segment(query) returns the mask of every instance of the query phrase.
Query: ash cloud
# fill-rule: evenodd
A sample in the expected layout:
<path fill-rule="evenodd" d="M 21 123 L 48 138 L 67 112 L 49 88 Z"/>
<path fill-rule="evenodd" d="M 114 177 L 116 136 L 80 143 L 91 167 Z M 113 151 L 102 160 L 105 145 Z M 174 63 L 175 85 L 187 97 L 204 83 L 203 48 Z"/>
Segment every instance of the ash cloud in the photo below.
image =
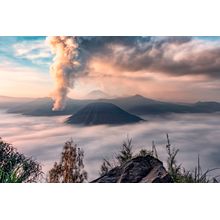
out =
<path fill-rule="evenodd" d="M 69 89 L 73 87 L 74 86 L 75 74 L 75 70 L 79 66 L 79 62 L 77 60 L 78 50 L 77 52 L 78 46 L 74 37 L 60 36 L 56 36 L 54 37 L 48 37 L 47 40 L 50 46 L 52 51 L 55 55 L 53 62 L 50 68 L 50 72 L 52 76 L 55 80 L 55 89 L 53 93 L 54 104 L 53 109 L 55 111 L 64 109 L 67 96 Z"/>

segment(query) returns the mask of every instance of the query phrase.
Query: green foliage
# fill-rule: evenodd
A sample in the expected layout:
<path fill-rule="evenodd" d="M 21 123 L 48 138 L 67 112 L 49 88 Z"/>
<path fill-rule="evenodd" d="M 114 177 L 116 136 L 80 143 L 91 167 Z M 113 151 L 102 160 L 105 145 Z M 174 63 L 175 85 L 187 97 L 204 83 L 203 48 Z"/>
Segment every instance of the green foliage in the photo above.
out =
<path fill-rule="evenodd" d="M 84 155 L 84 151 L 77 147 L 77 145 L 71 140 L 65 143 L 62 154 L 61 155 L 61 159 L 59 163 L 55 162 L 54 167 L 49 171 L 47 179 L 47 182 L 52 183 L 81 183 L 87 180 L 87 173 L 84 169 L 84 165 L 83 161 Z"/>
<path fill-rule="evenodd" d="M 151 150 L 144 149 L 144 148 L 140 150 L 137 154 L 134 154 L 133 149 L 132 138 L 127 137 L 127 139 L 123 141 L 121 149 L 118 154 L 117 152 L 112 160 L 113 161 L 108 160 L 105 158 L 104 158 L 100 168 L 99 175 L 102 176 L 109 172 L 112 169 L 118 166 L 120 166 L 124 164 L 126 162 L 130 160 L 135 157 L 139 156 L 143 156 L 150 155 L 155 157 L 158 158 L 158 156 L 156 148 L 154 142 L 152 142 L 152 146 Z"/>
<path fill-rule="evenodd" d="M 158 159 L 158 155 L 156 147 L 154 143 L 154 141 L 152 141 L 152 145 L 151 150 L 149 150 L 142 148 L 136 156 L 145 156 L 149 155 L 154 157 Z"/>
<path fill-rule="evenodd" d="M 109 171 L 110 170 L 114 168 L 113 164 L 108 160 L 104 158 L 103 161 L 103 163 L 102 163 L 100 168 L 99 175 L 102 176 L 108 173 Z"/>
<path fill-rule="evenodd" d="M 105 158 L 104 158 L 100 168 L 99 175 L 102 176 L 109 172 L 109 170 L 113 169 L 115 167 L 123 165 L 126 162 L 133 158 L 133 150 L 132 139 L 128 137 L 127 138 L 127 139 L 123 141 L 121 149 L 119 152 L 120 153 L 116 153 L 112 161 L 108 160 Z"/>
<path fill-rule="evenodd" d="M 177 182 L 178 181 L 181 174 L 181 165 L 177 165 L 176 158 L 177 155 L 179 151 L 179 149 L 171 148 L 171 146 L 168 134 L 167 135 L 167 139 L 166 150 L 168 155 L 167 160 L 167 168 L 168 172 L 171 176 L 173 178 L 174 182 Z"/>
<path fill-rule="evenodd" d="M 141 149 L 138 155 L 139 156 L 143 156 L 152 155 L 152 151 L 150 150 L 145 149 Z"/>
<path fill-rule="evenodd" d="M 120 151 L 116 156 L 116 160 L 118 161 L 119 165 L 123 165 L 126 162 L 133 158 L 133 152 L 132 139 L 128 137 L 127 138 L 125 141 L 123 141 L 122 147 Z"/>
<path fill-rule="evenodd" d="M 18 174 L 16 170 L 14 171 L 12 171 L 9 173 L 4 172 L 0 167 L 0 182 L 3 183 L 20 183 L 22 182 L 21 179 L 20 179 Z"/>
<path fill-rule="evenodd" d="M 171 146 L 168 134 L 167 135 L 167 141 L 166 148 L 168 156 L 167 159 L 167 166 L 168 172 L 176 183 L 201 183 L 218 182 L 217 179 L 218 176 L 213 177 L 209 177 L 209 175 L 208 174 L 213 171 L 218 169 L 220 168 L 216 168 L 208 170 L 203 173 L 200 163 L 200 158 L 198 155 L 197 165 L 194 170 L 193 172 L 188 170 L 187 170 L 180 165 L 182 164 L 177 164 L 176 157 L 179 151 L 180 150 L 173 147 L 171 147 Z"/>
<path fill-rule="evenodd" d="M 38 180 L 42 173 L 40 164 L 35 161 L 31 158 L 27 158 L 22 154 L 17 152 L 17 151 L 12 145 L 5 142 L 0 138 L 0 182 L 2 183 L 29 182 L 35 182 Z"/>

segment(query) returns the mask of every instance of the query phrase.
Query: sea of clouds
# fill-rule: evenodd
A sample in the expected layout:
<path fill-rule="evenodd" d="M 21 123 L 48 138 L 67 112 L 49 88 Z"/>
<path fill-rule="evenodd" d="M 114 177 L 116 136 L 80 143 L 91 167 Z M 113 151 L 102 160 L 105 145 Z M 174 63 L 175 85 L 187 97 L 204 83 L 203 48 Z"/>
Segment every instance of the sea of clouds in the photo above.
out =
<path fill-rule="evenodd" d="M 191 170 L 196 166 L 198 154 L 200 158 L 203 170 L 210 168 L 220 167 L 220 113 L 210 114 L 174 114 L 161 117 L 156 117 L 150 116 L 146 117 L 147 121 L 143 123 L 130 125 L 118 126 L 101 126 L 79 127 L 67 125 L 63 123 L 67 116 L 51 117 L 31 117 L 14 114 L 8 114 L 0 110 L 0 136 L 3 140 L 12 144 L 21 152 L 28 156 L 31 156 L 42 164 L 45 173 L 52 167 L 54 162 L 59 160 L 63 145 L 68 140 L 72 138 L 85 152 L 85 168 L 88 172 L 90 181 L 98 176 L 99 170 L 103 158 L 111 159 L 116 151 L 118 152 L 123 142 L 128 136 L 133 139 L 134 151 L 137 152 L 142 148 L 150 149 L 153 140 L 155 142 L 161 161 L 166 161 L 166 133 L 169 134 L 172 145 L 180 150 L 177 159 L 183 166 Z"/>

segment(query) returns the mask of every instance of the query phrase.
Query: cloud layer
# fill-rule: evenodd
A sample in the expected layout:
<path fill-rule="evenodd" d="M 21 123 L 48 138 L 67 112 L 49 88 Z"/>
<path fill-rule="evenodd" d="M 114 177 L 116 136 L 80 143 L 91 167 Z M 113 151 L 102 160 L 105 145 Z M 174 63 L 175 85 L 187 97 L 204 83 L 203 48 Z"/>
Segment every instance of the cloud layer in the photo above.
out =
<path fill-rule="evenodd" d="M 97 177 L 101 162 L 104 157 L 111 158 L 120 148 L 122 142 L 128 135 L 133 138 L 134 148 L 136 152 L 143 147 L 147 148 L 151 148 L 151 141 L 154 140 L 161 158 L 164 162 L 166 158 L 165 153 L 166 133 L 170 133 L 171 142 L 174 146 L 180 149 L 178 160 L 187 168 L 193 169 L 196 164 L 198 154 L 200 155 L 202 166 L 204 170 L 209 168 L 220 167 L 220 162 L 219 158 L 220 152 L 219 145 L 220 125 L 218 119 L 220 115 L 216 114 L 209 115 L 205 114 L 199 114 L 171 115 L 164 118 L 149 118 L 147 123 L 125 126 L 110 127 L 106 126 L 97 126 L 81 128 L 69 126 L 63 124 L 65 117 L 28 117 L 10 114 L 10 115 L 1 112 L 0 117 L 1 123 L 0 132 L 3 139 L 15 145 L 19 151 L 33 157 L 42 163 L 45 172 L 50 169 L 54 162 L 58 160 L 63 145 L 65 141 L 71 138 L 85 151 L 85 160 L 86 168 L 89 173 L 90 180 Z"/>
<path fill-rule="evenodd" d="M 89 73 L 93 71 L 90 68 L 91 62 L 94 60 L 101 62 L 110 64 L 121 71 L 121 75 L 124 72 L 131 72 L 145 71 L 153 73 L 162 73 L 175 76 L 190 75 L 205 75 L 209 77 L 220 77 L 219 71 L 220 67 L 220 43 L 217 41 L 208 42 L 203 40 L 190 37 L 78 37 L 79 47 L 81 52 L 79 55 L 79 60 L 81 60 L 82 66 L 81 70 Z"/>

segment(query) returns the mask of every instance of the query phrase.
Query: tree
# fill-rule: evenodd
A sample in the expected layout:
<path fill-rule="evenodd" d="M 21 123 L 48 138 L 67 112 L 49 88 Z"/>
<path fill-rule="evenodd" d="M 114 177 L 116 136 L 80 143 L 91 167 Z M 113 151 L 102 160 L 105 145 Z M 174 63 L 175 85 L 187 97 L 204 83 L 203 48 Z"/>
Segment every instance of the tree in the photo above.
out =
<path fill-rule="evenodd" d="M 128 161 L 128 160 L 132 159 L 133 155 L 133 150 L 132 139 L 128 137 L 127 138 L 124 142 L 123 141 L 122 148 L 119 153 L 119 154 L 116 155 L 116 158 L 119 163 L 119 165 L 121 165 Z"/>
<path fill-rule="evenodd" d="M 18 183 L 25 182 L 35 182 L 39 179 L 42 174 L 41 167 L 42 166 L 31 158 L 29 158 L 18 152 L 17 151 L 11 144 L 4 142 L 0 137 L 0 182 L 20 182 Z"/>
<path fill-rule="evenodd" d="M 123 140 L 122 146 L 120 151 L 114 155 L 114 157 L 112 161 L 108 160 L 105 158 L 104 158 L 102 163 L 100 167 L 99 175 L 102 176 L 106 174 L 112 169 L 118 166 L 120 166 L 124 164 L 126 162 L 133 158 L 133 150 L 132 139 L 128 137 L 127 138 L 124 142 Z"/>
<path fill-rule="evenodd" d="M 168 156 L 167 159 L 167 164 L 168 172 L 172 177 L 175 182 L 177 181 L 181 173 L 181 165 L 178 165 L 176 161 L 176 157 L 179 151 L 180 150 L 173 147 L 172 149 L 170 142 L 169 136 L 167 133 L 166 138 L 167 136 L 167 141 L 166 148 Z"/>
<path fill-rule="evenodd" d="M 47 179 L 47 182 L 52 183 L 81 183 L 87 180 L 87 173 L 84 169 L 84 162 L 83 164 L 84 153 L 81 149 L 76 146 L 78 145 L 72 142 L 74 141 L 70 140 L 65 143 L 62 154 L 61 155 L 61 159 L 59 163 L 55 162 L 53 168 L 49 171 Z"/>

